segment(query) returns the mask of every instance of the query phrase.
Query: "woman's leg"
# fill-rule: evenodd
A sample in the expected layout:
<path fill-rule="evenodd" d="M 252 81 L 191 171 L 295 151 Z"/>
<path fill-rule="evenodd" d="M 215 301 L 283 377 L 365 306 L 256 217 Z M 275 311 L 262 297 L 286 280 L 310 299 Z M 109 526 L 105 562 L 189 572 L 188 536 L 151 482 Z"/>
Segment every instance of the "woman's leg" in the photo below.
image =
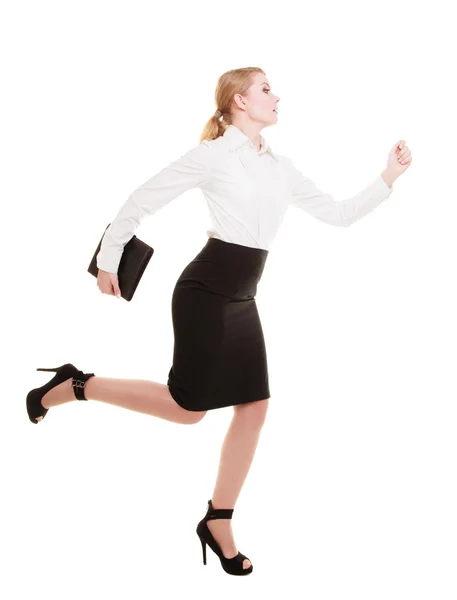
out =
<path fill-rule="evenodd" d="M 85 396 L 88 400 L 97 400 L 178 423 L 187 424 L 198 423 L 208 411 L 189 411 L 178 405 L 170 393 L 167 385 L 146 380 L 138 379 L 118 379 L 93 376 L 86 381 L 84 390 Z M 78 401 L 75 397 L 72 387 L 72 378 L 69 378 L 45 394 L 42 400 L 42 405 L 47 409 L 73 400 Z"/>
<path fill-rule="evenodd" d="M 255 452 L 262 427 L 264 423 L 267 411 L 269 398 L 262 400 L 234 406 L 234 415 L 224 441 L 222 449 L 217 479 L 212 498 L 213 509 L 234 508 L 236 502 L 251 465 Z M 208 527 L 220 546 L 224 555 L 228 558 L 235 556 L 237 551 L 232 532 L 232 521 L 227 519 L 214 519 L 207 522 Z M 243 568 L 248 568 L 251 563 L 247 559 L 243 561 Z"/>

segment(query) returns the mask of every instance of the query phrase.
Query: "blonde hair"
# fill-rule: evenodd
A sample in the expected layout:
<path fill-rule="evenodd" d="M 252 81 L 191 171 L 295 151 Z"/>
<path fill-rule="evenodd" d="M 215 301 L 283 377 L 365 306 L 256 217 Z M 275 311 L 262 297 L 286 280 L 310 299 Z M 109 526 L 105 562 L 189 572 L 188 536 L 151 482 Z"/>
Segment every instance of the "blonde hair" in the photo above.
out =
<path fill-rule="evenodd" d="M 200 143 L 204 140 L 213 140 L 224 134 L 225 131 L 232 121 L 232 105 L 235 94 L 246 95 L 250 86 L 252 85 L 252 76 L 258 73 L 266 74 L 260 67 L 246 67 L 227 71 L 219 77 L 215 93 L 215 98 L 216 108 L 222 112 L 222 120 L 215 114 L 207 121 L 200 137 Z"/>

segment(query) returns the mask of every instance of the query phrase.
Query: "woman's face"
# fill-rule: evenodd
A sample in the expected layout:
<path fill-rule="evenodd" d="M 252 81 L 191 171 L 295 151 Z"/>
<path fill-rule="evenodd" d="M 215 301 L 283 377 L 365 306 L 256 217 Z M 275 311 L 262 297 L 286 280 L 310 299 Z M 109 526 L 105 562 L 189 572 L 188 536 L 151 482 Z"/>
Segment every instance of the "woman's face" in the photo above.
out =
<path fill-rule="evenodd" d="M 247 96 L 236 95 L 239 104 L 245 107 L 248 115 L 252 119 L 269 125 L 277 122 L 277 109 L 280 98 L 272 93 L 270 84 L 267 77 L 261 73 L 256 73 L 253 82 L 248 91 Z"/>

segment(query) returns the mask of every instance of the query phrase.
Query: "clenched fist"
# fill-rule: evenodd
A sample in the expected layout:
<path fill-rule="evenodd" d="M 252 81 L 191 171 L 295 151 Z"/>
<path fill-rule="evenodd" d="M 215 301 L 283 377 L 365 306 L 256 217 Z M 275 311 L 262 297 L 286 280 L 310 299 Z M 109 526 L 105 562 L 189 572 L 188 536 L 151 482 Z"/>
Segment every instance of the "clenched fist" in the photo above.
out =
<path fill-rule="evenodd" d="M 110 295 L 114 295 L 119 298 L 121 297 L 121 292 L 119 286 L 118 277 L 117 273 L 112 273 L 99 269 L 97 279 L 97 285 L 102 293 Z"/>
<path fill-rule="evenodd" d="M 388 156 L 387 168 L 392 174 L 396 178 L 400 175 L 404 173 L 409 167 L 412 161 L 411 151 L 406 144 L 405 140 L 400 140 L 391 150 Z"/>

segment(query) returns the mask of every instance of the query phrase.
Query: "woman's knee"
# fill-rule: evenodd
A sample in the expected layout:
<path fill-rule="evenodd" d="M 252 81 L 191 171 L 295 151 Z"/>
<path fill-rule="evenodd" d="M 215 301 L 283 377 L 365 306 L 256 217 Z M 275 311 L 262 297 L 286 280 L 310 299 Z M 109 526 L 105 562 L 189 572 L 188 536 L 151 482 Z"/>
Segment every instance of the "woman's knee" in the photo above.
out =
<path fill-rule="evenodd" d="M 186 411 L 188 412 L 187 417 L 188 421 L 186 422 L 189 424 L 194 424 L 200 422 L 207 413 L 207 409 L 203 411 Z"/>
<path fill-rule="evenodd" d="M 268 410 L 269 402 L 269 398 L 266 399 L 249 402 L 237 405 L 234 405 L 234 411 L 235 415 L 248 419 L 252 422 L 253 420 L 258 426 L 262 426 L 265 421 L 266 415 Z"/>

